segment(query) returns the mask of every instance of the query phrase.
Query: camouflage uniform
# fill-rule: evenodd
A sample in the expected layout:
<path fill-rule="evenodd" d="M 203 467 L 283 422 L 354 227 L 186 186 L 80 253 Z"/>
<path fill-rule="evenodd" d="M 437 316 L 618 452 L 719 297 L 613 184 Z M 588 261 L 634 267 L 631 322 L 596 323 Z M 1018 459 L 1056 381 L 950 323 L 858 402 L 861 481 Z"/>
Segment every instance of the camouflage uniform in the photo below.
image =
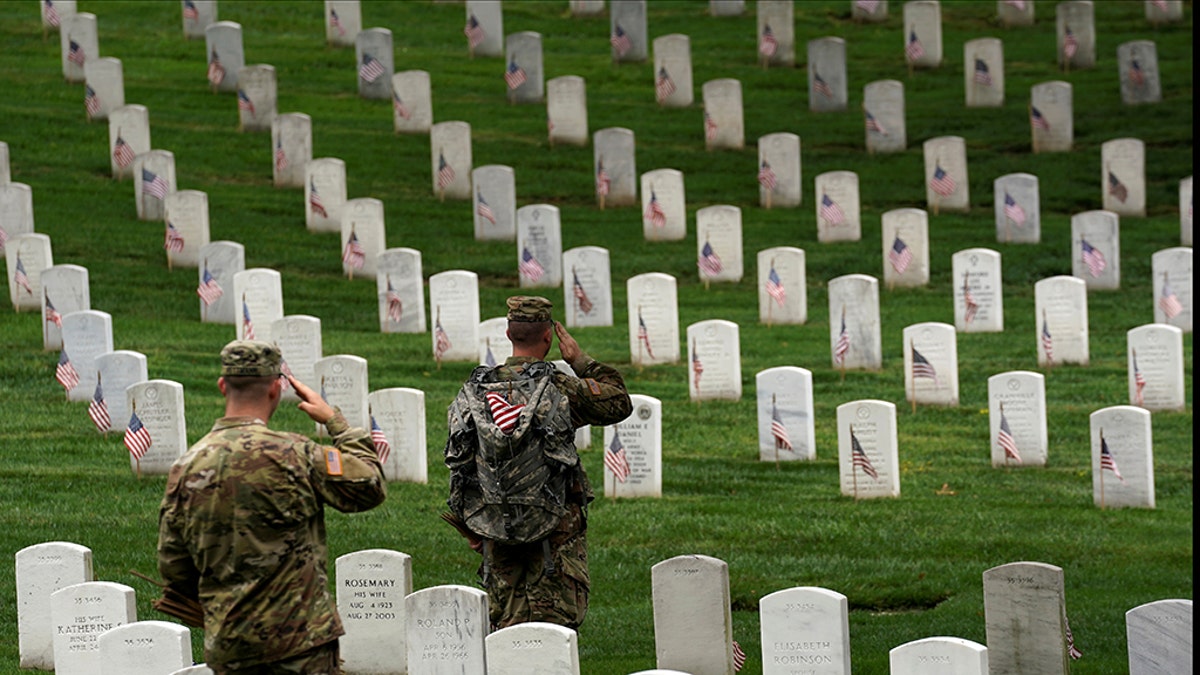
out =
<path fill-rule="evenodd" d="M 553 572 L 547 572 L 544 562 L 545 546 L 540 542 L 521 545 L 505 545 L 487 541 L 489 561 L 478 570 L 489 595 L 490 618 L 494 629 L 531 621 L 549 622 L 574 629 L 579 627 L 586 615 L 590 585 L 586 545 L 587 506 L 595 497 L 581 462 L 577 462 L 568 489 L 569 510 L 549 538 L 549 547 L 553 560 Z M 626 418 L 633 410 L 621 373 L 581 352 L 570 365 L 576 376 L 560 372 L 554 374 L 554 384 L 569 400 L 573 427 L 614 424 Z M 509 298 L 509 320 L 550 321 L 550 302 L 543 298 Z M 539 359 L 514 356 L 493 371 L 488 381 L 509 381 L 517 379 L 524 368 Z"/>
<path fill-rule="evenodd" d="M 277 672 L 338 673 L 336 639 L 345 633 L 328 589 L 324 504 L 343 512 L 365 511 L 383 502 L 387 487 L 368 431 L 350 427 L 340 411 L 325 424 L 333 439 L 333 447 L 322 446 L 301 435 L 270 430 L 260 418 L 225 417 L 172 466 L 160 512 L 158 563 L 163 581 L 188 597 L 198 598 L 205 610 L 205 659 L 214 672 Z"/>

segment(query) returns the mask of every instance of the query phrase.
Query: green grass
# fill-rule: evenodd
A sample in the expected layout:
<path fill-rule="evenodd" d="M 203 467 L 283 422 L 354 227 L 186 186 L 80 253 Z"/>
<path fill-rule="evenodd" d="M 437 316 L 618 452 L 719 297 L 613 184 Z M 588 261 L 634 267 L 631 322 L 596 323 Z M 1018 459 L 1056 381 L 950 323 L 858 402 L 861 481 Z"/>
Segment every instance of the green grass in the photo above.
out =
<path fill-rule="evenodd" d="M 762 596 L 794 585 L 820 586 L 848 596 L 854 672 L 887 673 L 888 650 L 910 640 L 945 634 L 985 643 L 981 580 L 984 570 L 1013 561 L 1039 561 L 1063 567 L 1071 626 L 1084 657 L 1072 665 L 1076 673 L 1126 672 L 1124 611 L 1149 601 L 1192 597 L 1192 380 L 1186 377 L 1187 410 L 1153 414 L 1156 509 L 1099 510 L 1092 504 L 1088 414 L 1126 402 L 1125 332 L 1152 320 L 1151 254 L 1179 244 L 1178 182 L 1192 172 L 1192 20 L 1156 28 L 1145 23 L 1142 2 L 1097 2 L 1098 68 L 1065 74 L 1055 68 L 1053 3 L 1038 3 L 1036 26 L 1009 30 L 995 23 L 995 2 L 943 3 L 944 66 L 909 75 L 903 67 L 901 2 L 881 26 L 852 23 L 847 1 L 796 3 L 797 69 L 764 70 L 755 63 L 753 2 L 741 18 L 709 18 L 706 3 L 653 1 L 647 11 L 651 37 L 677 32 L 690 35 L 695 86 L 722 76 L 742 80 L 747 149 L 705 153 L 701 107 L 663 111 L 654 104 L 651 65 L 611 65 L 607 17 L 571 18 L 565 1 L 505 3 L 505 31 L 536 30 L 544 36 L 546 76 L 579 75 L 586 79 L 590 129 L 624 125 L 636 131 L 638 171 L 669 167 L 685 172 L 691 232 L 696 209 L 730 203 L 743 209 L 745 280 L 704 288 L 695 275 L 695 241 L 645 244 L 638 208 L 597 210 L 592 194 L 591 147 L 548 147 L 543 107 L 506 104 L 500 59 L 467 59 L 461 3 L 365 3 L 364 24 L 394 31 L 397 68 L 431 72 L 436 121 L 463 120 L 472 125 L 474 163 L 514 166 L 519 204 L 552 203 L 561 209 L 563 247 L 599 245 L 611 250 L 615 326 L 575 331 L 585 350 L 623 369 L 631 390 L 663 400 L 663 498 L 596 502 L 591 510 L 592 608 L 579 638 L 584 673 L 620 675 L 655 665 L 649 567 L 673 555 L 703 553 L 729 563 L 735 635 L 751 657 L 744 673 L 760 672 L 757 606 Z M 330 558 L 353 551 L 387 547 L 413 556 L 414 587 L 473 583 L 477 557 L 436 517 L 445 500 L 444 411 L 471 364 L 433 364 L 429 335 L 379 334 L 373 282 L 342 278 L 337 235 L 306 232 L 301 191 L 271 188 L 271 146 L 267 134 L 239 134 L 233 97 L 212 95 L 205 84 L 203 42 L 182 40 L 178 3 L 82 2 L 80 9 L 98 14 L 101 54 L 123 59 L 127 101 L 149 107 L 153 146 L 174 152 L 179 187 L 209 193 L 212 238 L 243 242 L 248 266 L 281 270 L 286 312 L 321 317 L 325 354 L 354 353 L 369 360 L 371 388 L 411 386 L 426 391 L 430 483 L 392 483 L 388 502 L 369 514 L 329 514 Z M 0 139 L 9 144 L 13 180 L 33 187 L 37 230 L 52 237 L 55 262 L 89 267 L 92 307 L 112 314 L 115 346 L 147 354 L 150 375 L 185 385 L 189 440 L 198 439 L 223 409 L 215 386 L 217 353 L 234 330 L 198 321 L 194 269 L 166 269 L 161 224 L 136 221 L 132 184 L 109 179 L 106 124 L 85 122 L 82 86 L 62 83 L 56 36 L 43 41 L 34 2 L 0 3 Z M 35 543 L 62 539 L 92 548 L 97 578 L 133 586 L 141 618 L 164 618 L 149 607 L 156 590 L 128 570 L 153 573 L 161 477 L 134 478 L 120 439 L 97 437 L 81 404 L 67 404 L 52 377 L 57 354 L 42 351 L 38 315 L 0 311 L 0 440 L 0 548 L 8 555 Z M 390 104 L 356 97 L 353 50 L 324 47 L 321 3 L 222 2 L 219 18 L 243 24 L 247 61 L 277 67 L 280 112 L 304 111 L 313 118 L 314 155 L 346 160 L 349 196 L 384 200 L 390 245 L 421 249 L 425 275 L 466 267 L 480 273 L 481 316 L 499 316 L 517 285 L 512 243 L 475 241 L 468 202 L 439 202 L 430 192 L 428 139 L 392 134 Z M 1070 217 L 1101 206 L 1100 145 L 1123 136 L 1145 141 L 1148 217 L 1123 219 L 1121 290 L 1089 293 L 1091 364 L 1046 371 L 1050 451 L 1045 469 L 1003 470 L 990 467 L 985 378 L 998 372 L 1036 368 L 1033 283 L 1070 270 Z M 971 213 L 930 215 L 931 279 L 927 288 L 881 290 L 883 369 L 840 376 L 830 365 L 826 282 L 845 273 L 882 274 L 879 216 L 901 206 L 924 208 L 921 142 L 943 134 L 965 137 L 970 168 Z M 739 323 L 744 396 L 740 402 L 688 402 L 686 363 L 637 369 L 629 364 L 624 281 L 646 271 L 677 277 L 681 327 L 714 317 Z M 980 245 L 1002 254 L 1006 321 L 1004 333 L 959 335 L 961 406 L 910 410 L 904 398 L 901 330 L 923 320 L 952 322 L 951 254 Z M 835 407 L 864 397 L 897 403 L 902 497 L 856 502 L 838 493 Z M 817 460 L 780 466 L 757 461 L 754 374 L 782 364 L 813 371 Z M 754 255 L 779 244 L 807 250 L 808 324 L 770 327 L 757 323 Z M 762 210 L 757 204 L 755 139 L 778 130 L 801 135 L 805 201 L 800 209 Z M 1040 177 L 1042 240 L 1037 246 L 996 243 L 992 215 L 992 180 L 1020 170 Z M 817 243 L 812 177 L 831 169 L 855 171 L 862 187 L 862 242 Z M 870 157 L 862 145 L 861 86 L 883 78 L 905 83 L 909 150 Z M 1061 78 L 1074 88 L 1075 152 L 1032 155 L 1026 108 L 1030 86 Z M 846 38 L 850 78 L 848 113 L 808 113 L 803 44 L 826 34 Z M 986 35 L 1004 39 L 1008 99 L 1000 109 L 964 108 L 962 43 Z M 1156 41 L 1164 101 L 1130 108 L 1120 102 L 1115 59 L 1117 45 L 1136 38 Z M 0 573 L 0 633 L 17 634 L 13 576 Z M 599 429 L 583 458 L 595 484 L 602 483 Z M 19 672 L 16 639 L 0 641 L 0 673 Z M 308 420 L 291 408 L 279 411 L 274 426 L 307 432 Z M 1193 370 L 1191 335 L 1185 341 L 1185 373 Z M 955 496 L 935 494 L 947 482 Z"/>

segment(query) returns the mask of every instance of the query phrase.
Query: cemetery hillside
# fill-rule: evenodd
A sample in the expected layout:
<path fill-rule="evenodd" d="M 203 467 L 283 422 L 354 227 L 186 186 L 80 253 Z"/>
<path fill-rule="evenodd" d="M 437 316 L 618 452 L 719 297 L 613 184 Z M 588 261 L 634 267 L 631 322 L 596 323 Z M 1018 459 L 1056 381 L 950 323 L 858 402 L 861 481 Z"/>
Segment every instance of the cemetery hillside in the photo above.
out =
<path fill-rule="evenodd" d="M 1193 577 L 1193 342 L 1192 338 L 1193 4 L 1189 2 L 544 0 L 466 1 L 16 0 L 0 4 L 0 263 L 11 302 L 0 313 L 0 552 L 0 672 L 153 673 L 118 666 L 131 650 L 175 640 L 186 664 L 203 663 L 203 634 L 156 608 L 158 516 L 169 466 L 223 414 L 217 355 L 228 341 L 247 336 L 279 343 L 287 368 L 373 435 L 389 483 L 387 501 L 367 513 L 327 512 L 329 586 L 340 598 L 347 672 L 483 672 L 485 630 L 446 634 L 439 602 L 486 626 L 476 554 L 447 522 L 446 409 L 474 367 L 507 357 L 506 297 L 541 294 L 588 355 L 622 371 L 635 411 L 621 424 L 579 430 L 575 442 L 596 496 L 588 511 L 590 607 L 571 650 L 583 675 L 623 675 L 656 668 L 692 673 L 1069 673 L 1190 672 Z M 550 649 L 552 632 L 487 641 L 492 672 L 522 673 L 520 646 Z M 318 437 L 289 390 L 270 426 Z M 106 627 L 164 621 L 153 637 L 104 638 Z"/>

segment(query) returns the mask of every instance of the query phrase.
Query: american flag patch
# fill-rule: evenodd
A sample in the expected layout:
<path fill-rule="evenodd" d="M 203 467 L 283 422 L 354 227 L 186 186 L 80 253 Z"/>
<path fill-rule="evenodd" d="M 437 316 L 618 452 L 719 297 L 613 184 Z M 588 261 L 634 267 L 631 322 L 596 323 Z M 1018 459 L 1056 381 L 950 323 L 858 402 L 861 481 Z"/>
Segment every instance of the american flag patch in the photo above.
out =
<path fill-rule="evenodd" d="M 331 476 L 339 476 L 343 475 L 342 460 L 340 450 L 333 448 L 326 449 L 326 462 L 327 474 Z"/>

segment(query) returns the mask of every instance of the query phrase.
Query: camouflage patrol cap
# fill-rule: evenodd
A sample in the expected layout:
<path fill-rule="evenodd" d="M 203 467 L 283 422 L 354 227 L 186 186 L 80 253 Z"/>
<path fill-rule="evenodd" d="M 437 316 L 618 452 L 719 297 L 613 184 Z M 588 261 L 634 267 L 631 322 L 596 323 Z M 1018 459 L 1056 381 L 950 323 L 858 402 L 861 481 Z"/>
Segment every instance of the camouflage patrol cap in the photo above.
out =
<path fill-rule="evenodd" d="M 236 340 L 226 345 L 221 352 L 221 376 L 278 377 L 281 372 L 282 355 L 278 347 L 267 342 L 251 340 Z"/>
<path fill-rule="evenodd" d="M 551 321 L 552 302 L 545 298 L 537 296 L 514 296 L 507 299 L 508 312 L 507 317 L 509 321 L 530 322 L 547 322 Z"/>

